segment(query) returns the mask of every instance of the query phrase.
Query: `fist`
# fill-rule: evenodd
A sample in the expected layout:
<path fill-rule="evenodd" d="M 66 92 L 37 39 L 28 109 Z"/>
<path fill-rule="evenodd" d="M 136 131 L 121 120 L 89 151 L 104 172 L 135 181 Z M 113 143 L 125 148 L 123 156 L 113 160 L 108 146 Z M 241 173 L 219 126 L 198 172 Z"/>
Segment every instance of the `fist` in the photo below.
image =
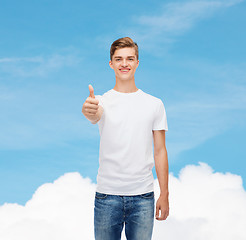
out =
<path fill-rule="evenodd" d="M 99 100 L 95 98 L 93 86 L 89 85 L 89 92 L 90 92 L 89 96 L 84 103 L 82 108 L 82 112 L 86 118 L 92 122 L 94 122 L 98 120 L 99 118 L 98 114 L 99 106 Z"/>

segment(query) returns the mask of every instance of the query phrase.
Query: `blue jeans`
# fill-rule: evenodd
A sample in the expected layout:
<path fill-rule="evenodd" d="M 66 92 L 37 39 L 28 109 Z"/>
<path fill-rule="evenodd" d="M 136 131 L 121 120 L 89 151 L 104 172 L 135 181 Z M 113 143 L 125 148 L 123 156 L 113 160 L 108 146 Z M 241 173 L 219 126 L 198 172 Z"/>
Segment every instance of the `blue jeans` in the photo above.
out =
<path fill-rule="evenodd" d="M 154 192 L 151 192 L 139 195 L 129 196 L 111 195 L 97 192 L 95 193 L 94 212 L 94 235 L 96 240 L 120 240 L 123 227 L 125 222 L 125 233 L 127 240 L 151 240 L 154 222 L 154 209 L 155 201 Z"/>

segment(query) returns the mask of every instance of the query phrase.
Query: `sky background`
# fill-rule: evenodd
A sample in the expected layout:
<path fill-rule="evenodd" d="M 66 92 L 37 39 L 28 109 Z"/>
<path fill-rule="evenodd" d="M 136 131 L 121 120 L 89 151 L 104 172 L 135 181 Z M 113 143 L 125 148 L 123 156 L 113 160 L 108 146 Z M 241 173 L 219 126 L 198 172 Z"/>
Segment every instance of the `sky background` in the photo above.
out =
<path fill-rule="evenodd" d="M 114 72 L 109 66 L 109 50 L 112 42 L 118 38 L 128 36 L 138 43 L 140 64 L 135 75 L 136 86 L 145 92 L 161 99 L 165 105 L 169 130 L 166 134 L 166 140 L 170 172 L 177 178 L 181 169 L 188 165 L 203 162 L 211 166 L 214 171 L 224 174 L 228 172 L 241 177 L 245 188 L 246 176 L 246 157 L 245 146 L 246 124 L 246 30 L 246 2 L 241 0 L 193 1 L 163 1 L 159 0 L 135 1 L 53 1 L 14 1 L 0 0 L 0 165 L 0 205 L 7 203 L 17 203 L 24 206 L 40 185 L 54 181 L 66 173 L 77 172 L 82 176 L 90 178 L 92 183 L 96 183 L 98 164 L 100 136 L 97 125 L 92 125 L 81 113 L 82 106 L 89 94 L 88 84 L 93 86 L 95 95 L 101 95 L 115 86 Z"/>

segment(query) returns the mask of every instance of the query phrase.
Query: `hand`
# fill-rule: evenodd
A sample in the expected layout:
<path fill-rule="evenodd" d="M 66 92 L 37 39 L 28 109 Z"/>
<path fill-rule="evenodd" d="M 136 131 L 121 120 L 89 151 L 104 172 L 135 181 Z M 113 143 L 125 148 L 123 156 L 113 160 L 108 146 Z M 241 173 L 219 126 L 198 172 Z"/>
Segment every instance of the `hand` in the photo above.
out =
<path fill-rule="evenodd" d="M 99 118 L 98 114 L 99 104 L 99 100 L 95 98 L 93 86 L 89 85 L 89 90 L 90 94 L 89 96 L 84 103 L 82 108 L 82 112 L 87 119 L 92 122 L 96 122 Z"/>
<path fill-rule="evenodd" d="M 168 197 L 161 195 L 160 196 L 156 203 L 156 214 L 155 216 L 157 220 L 166 220 L 167 216 L 168 218 L 169 212 L 169 204 Z M 159 218 L 159 212 L 161 209 L 161 215 Z"/>

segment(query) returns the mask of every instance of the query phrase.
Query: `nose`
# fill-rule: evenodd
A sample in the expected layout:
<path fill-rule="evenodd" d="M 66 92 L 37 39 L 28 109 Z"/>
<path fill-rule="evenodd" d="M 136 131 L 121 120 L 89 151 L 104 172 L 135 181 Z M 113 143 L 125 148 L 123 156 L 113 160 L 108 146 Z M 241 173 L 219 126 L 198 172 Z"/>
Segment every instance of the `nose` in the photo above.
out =
<path fill-rule="evenodd" d="M 123 59 L 122 64 L 123 67 L 127 66 L 127 62 L 126 59 Z"/>

